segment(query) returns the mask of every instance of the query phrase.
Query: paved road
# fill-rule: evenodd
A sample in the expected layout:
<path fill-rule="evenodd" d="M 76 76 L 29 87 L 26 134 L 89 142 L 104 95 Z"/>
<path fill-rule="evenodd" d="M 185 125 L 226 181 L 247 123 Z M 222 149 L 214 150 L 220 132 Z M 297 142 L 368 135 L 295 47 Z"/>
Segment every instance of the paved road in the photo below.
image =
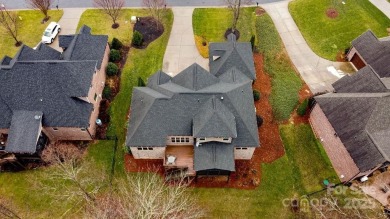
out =
<path fill-rule="evenodd" d="M 225 5 L 224 0 L 166 0 L 168 7 L 189 6 L 197 7 L 206 6 L 221 6 Z M 92 0 L 53 0 L 53 8 L 58 4 L 60 8 L 88 8 L 93 7 Z M 6 7 L 10 9 L 19 9 L 28 8 L 24 0 L 0 0 L 0 3 L 4 3 Z M 142 7 L 142 0 L 125 0 L 125 7 Z M 254 2 L 259 2 L 259 4 L 263 4 L 268 3 L 280 1 L 281 0 L 254 0 Z"/>

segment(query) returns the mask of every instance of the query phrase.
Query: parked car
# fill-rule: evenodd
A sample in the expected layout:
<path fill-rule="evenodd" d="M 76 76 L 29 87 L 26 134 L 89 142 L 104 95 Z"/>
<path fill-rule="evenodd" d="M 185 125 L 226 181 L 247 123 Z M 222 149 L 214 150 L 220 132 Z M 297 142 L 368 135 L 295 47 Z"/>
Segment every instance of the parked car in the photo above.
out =
<path fill-rule="evenodd" d="M 53 42 L 56 36 L 57 36 L 61 29 L 59 24 L 55 22 L 51 22 L 45 30 L 42 37 L 42 43 L 47 43 L 49 44 Z"/>

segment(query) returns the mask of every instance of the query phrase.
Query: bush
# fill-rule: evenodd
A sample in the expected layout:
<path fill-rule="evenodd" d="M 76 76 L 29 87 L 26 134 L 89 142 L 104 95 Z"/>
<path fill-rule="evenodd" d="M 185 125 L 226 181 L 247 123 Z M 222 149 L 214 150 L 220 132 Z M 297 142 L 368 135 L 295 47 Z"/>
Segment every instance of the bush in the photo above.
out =
<path fill-rule="evenodd" d="M 255 48 L 255 37 L 256 36 L 252 35 L 250 40 L 252 51 L 253 52 Z"/>
<path fill-rule="evenodd" d="M 297 110 L 297 114 L 300 116 L 304 116 L 305 115 L 308 108 L 308 103 L 309 101 L 310 100 L 306 99 L 298 106 Z"/>
<path fill-rule="evenodd" d="M 119 69 L 117 65 L 115 63 L 109 62 L 106 69 L 106 74 L 109 76 L 113 76 L 117 75 Z"/>
<path fill-rule="evenodd" d="M 132 40 L 132 44 L 136 46 L 141 46 L 143 41 L 143 36 L 140 32 L 136 31 L 134 31 Z"/>
<path fill-rule="evenodd" d="M 144 81 L 141 77 L 138 77 L 138 87 L 145 87 L 146 85 Z"/>
<path fill-rule="evenodd" d="M 106 85 L 103 90 L 103 98 L 106 99 L 110 99 L 111 97 L 111 92 L 112 94 L 111 88 L 107 85 Z"/>
<path fill-rule="evenodd" d="M 255 101 L 261 100 L 260 99 L 260 92 L 257 90 L 253 90 L 253 97 Z"/>
<path fill-rule="evenodd" d="M 256 115 L 257 126 L 260 127 L 263 123 L 263 119 L 260 115 Z"/>
<path fill-rule="evenodd" d="M 112 40 L 111 47 L 113 49 L 120 50 L 123 46 L 123 45 L 118 39 L 114 37 Z"/>
<path fill-rule="evenodd" d="M 113 49 L 111 49 L 110 54 L 110 58 L 109 58 L 111 62 L 116 62 L 120 60 L 121 58 L 121 56 L 119 50 Z"/>

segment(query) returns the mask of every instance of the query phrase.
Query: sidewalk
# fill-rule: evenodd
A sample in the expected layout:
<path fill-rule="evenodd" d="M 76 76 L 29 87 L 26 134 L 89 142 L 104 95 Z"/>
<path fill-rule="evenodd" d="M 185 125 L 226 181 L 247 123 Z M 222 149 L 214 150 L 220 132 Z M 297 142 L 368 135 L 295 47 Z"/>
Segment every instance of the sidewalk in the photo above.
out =
<path fill-rule="evenodd" d="M 63 16 L 61 18 L 58 23 L 59 23 L 61 27 L 61 31 L 58 35 L 64 35 L 75 34 L 76 32 L 77 27 L 82 14 L 86 9 L 84 8 L 65 8 L 61 10 L 65 11 L 64 12 Z M 58 42 L 59 37 L 57 36 L 52 44 L 50 44 L 50 47 L 62 52 L 62 50 L 59 46 L 59 40 Z"/>
<path fill-rule="evenodd" d="M 172 8 L 174 15 L 174 20 L 170 36 L 166 50 L 164 55 L 163 64 L 163 71 L 173 76 L 185 69 L 195 62 L 200 65 L 207 70 L 209 70 L 208 59 L 201 57 L 195 45 L 194 35 L 192 25 L 192 15 L 194 8 L 176 8 Z"/>
<path fill-rule="evenodd" d="M 316 55 L 307 44 L 290 14 L 288 10 L 288 5 L 289 1 L 284 1 L 282 2 L 261 5 L 268 13 L 271 17 L 276 27 L 285 46 L 289 56 L 304 81 L 306 82 L 313 94 L 320 92 L 333 90 L 331 84 L 342 76 L 338 74 L 337 70 L 341 63 L 328 61 Z M 331 69 L 333 73 L 327 70 Z"/>
<path fill-rule="evenodd" d="M 368 0 L 381 11 L 388 17 L 390 18 L 390 3 L 386 0 Z"/>

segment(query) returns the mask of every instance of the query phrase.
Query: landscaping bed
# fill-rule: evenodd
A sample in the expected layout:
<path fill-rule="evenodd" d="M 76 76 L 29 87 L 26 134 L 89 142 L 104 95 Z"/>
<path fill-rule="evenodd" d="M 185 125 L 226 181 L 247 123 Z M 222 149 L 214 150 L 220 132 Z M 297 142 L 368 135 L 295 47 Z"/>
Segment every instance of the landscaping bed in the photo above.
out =
<path fill-rule="evenodd" d="M 139 21 L 137 21 L 133 28 L 134 31 L 137 31 L 142 34 L 143 38 L 143 40 L 142 45 L 137 48 L 145 48 L 152 42 L 162 35 L 164 31 L 164 27 L 163 24 L 152 17 L 139 17 Z"/>

